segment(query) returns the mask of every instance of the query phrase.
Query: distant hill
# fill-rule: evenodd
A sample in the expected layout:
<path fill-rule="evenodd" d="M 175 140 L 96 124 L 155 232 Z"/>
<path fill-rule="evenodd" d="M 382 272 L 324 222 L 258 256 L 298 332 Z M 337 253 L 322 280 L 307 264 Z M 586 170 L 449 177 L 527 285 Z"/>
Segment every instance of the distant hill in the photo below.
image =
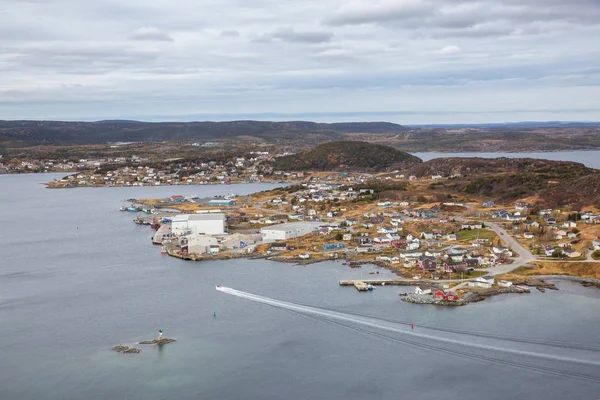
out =
<path fill-rule="evenodd" d="M 379 171 L 408 168 L 423 163 L 421 159 L 388 146 L 380 145 L 357 141 L 341 141 L 321 144 L 315 148 L 302 153 L 280 157 L 275 160 L 274 169 L 288 171 L 314 170 L 323 171 Z"/>
<path fill-rule="evenodd" d="M 446 158 L 438 158 L 427 161 L 412 168 L 407 172 L 418 177 L 434 175 L 441 175 L 445 176 L 458 175 L 469 175 L 487 173 L 513 173 L 544 172 L 553 174 L 559 172 L 563 174 L 570 170 L 574 170 L 578 172 L 584 172 L 589 173 L 593 171 L 580 163 L 565 161 L 555 161 L 542 159 L 524 158 L 508 158 L 504 157 L 494 158 L 464 157 L 450 157 Z"/>
<path fill-rule="evenodd" d="M 451 176 L 456 174 L 457 178 L 439 182 L 436 186 L 440 188 L 446 188 L 455 192 L 463 192 L 467 194 L 483 196 L 498 202 L 504 202 L 531 197 L 537 197 L 541 199 L 539 206 L 555 207 L 578 203 L 586 205 L 598 202 L 598 196 L 600 192 L 600 173 L 580 163 L 526 158 L 498 158 L 494 159 L 474 158 L 437 158 L 411 168 L 407 173 L 420 177 L 435 175 Z"/>
<path fill-rule="evenodd" d="M 111 142 L 188 141 L 199 140 L 232 139 L 239 137 L 252 137 L 273 142 L 313 138 L 318 142 L 344 139 L 344 134 L 351 133 L 380 134 L 384 133 L 397 134 L 406 130 L 403 126 L 385 122 L 355 123 L 336 123 L 332 124 L 301 121 L 278 122 L 258 121 L 198 122 L 161 122 L 157 123 L 122 120 L 86 122 L 44 121 L 0 121 L 0 141 L 19 145 L 58 144 L 62 145 L 83 144 L 97 144 Z"/>

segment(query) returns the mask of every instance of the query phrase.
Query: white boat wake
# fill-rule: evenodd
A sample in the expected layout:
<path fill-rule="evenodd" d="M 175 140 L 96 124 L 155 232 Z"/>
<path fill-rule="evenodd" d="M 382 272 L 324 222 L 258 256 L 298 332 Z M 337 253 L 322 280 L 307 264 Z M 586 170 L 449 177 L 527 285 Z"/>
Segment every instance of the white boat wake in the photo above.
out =
<path fill-rule="evenodd" d="M 514 355 L 523 358 L 534 358 L 564 363 L 572 363 L 600 367 L 600 361 L 580 359 L 495 346 L 478 343 L 472 343 L 444 337 L 435 336 L 405 328 L 389 325 L 394 323 L 383 324 L 374 317 L 358 317 L 354 315 L 336 311 L 317 308 L 274 299 L 226 287 L 217 286 L 217 290 L 224 293 L 256 302 L 298 313 L 368 334 L 420 348 L 496 363 L 564 376 L 568 376 L 590 380 L 600 381 L 600 376 L 558 370 L 541 366 L 528 364 L 509 360 L 504 360 L 483 355 L 477 355 L 435 346 L 430 344 L 417 342 L 413 339 L 425 339 L 436 342 L 475 349 Z M 384 334 L 356 327 L 357 325 L 368 328 L 397 334 L 393 336 L 388 336 Z"/>

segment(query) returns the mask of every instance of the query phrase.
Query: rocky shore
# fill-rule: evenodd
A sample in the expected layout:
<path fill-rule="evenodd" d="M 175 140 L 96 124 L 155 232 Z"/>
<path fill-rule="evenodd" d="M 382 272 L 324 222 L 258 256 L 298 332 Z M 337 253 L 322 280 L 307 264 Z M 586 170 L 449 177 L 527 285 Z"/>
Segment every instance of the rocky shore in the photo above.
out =
<path fill-rule="evenodd" d="M 474 292 L 468 292 L 461 298 L 455 301 L 435 299 L 432 294 L 422 295 L 401 293 L 402 298 L 401 300 L 409 303 L 420 304 L 430 304 L 442 306 L 449 306 L 453 307 L 458 306 L 463 306 L 468 304 L 482 301 L 489 297 L 502 294 L 515 293 L 521 294 L 522 293 L 529 293 L 529 290 L 513 286 L 509 287 L 500 287 Z"/>
<path fill-rule="evenodd" d="M 542 279 L 538 277 L 530 277 L 522 281 L 513 281 L 513 285 L 522 285 L 530 287 L 535 287 L 539 291 L 544 293 L 546 289 L 553 290 L 558 290 L 555 284 L 546 282 Z"/>
<path fill-rule="evenodd" d="M 469 301 L 467 301 L 463 298 L 456 301 L 438 300 L 434 299 L 433 295 L 429 295 L 407 294 L 408 295 L 401 294 L 403 295 L 401 300 L 408 303 L 421 304 L 431 304 L 443 306 L 462 306 L 468 304 Z"/>

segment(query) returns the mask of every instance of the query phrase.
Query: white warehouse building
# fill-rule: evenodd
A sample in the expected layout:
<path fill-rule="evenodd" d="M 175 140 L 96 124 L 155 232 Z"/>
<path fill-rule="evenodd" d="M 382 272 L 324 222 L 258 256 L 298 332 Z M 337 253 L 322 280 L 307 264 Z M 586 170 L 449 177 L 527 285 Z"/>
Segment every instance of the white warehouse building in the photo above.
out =
<path fill-rule="evenodd" d="M 225 214 L 183 214 L 173 217 L 171 227 L 172 233 L 175 235 L 200 235 L 204 234 L 211 235 L 218 235 L 226 233 L 226 218 Z"/>
<path fill-rule="evenodd" d="M 261 229 L 261 233 L 265 242 L 270 242 L 278 240 L 285 240 L 305 235 L 310 233 L 317 229 L 320 225 L 319 223 L 309 222 L 299 222 L 297 223 L 287 223 L 269 226 Z"/>

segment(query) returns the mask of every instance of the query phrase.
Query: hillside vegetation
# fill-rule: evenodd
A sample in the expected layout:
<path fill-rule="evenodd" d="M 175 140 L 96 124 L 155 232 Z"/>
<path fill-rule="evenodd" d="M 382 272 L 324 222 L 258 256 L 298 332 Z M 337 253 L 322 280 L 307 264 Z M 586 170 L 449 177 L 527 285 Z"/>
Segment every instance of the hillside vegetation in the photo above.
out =
<path fill-rule="evenodd" d="M 553 177 L 569 175 L 572 177 L 586 175 L 593 171 L 580 163 L 565 161 L 555 161 L 542 159 L 524 158 L 507 158 L 503 157 L 491 159 L 490 158 L 466 157 L 458 157 L 456 158 L 438 158 L 430 160 L 414 167 L 408 173 L 420 177 L 435 175 L 449 176 L 454 175 L 461 175 L 465 176 L 486 173 L 525 173 L 534 172 L 542 174 L 541 179 Z"/>
<path fill-rule="evenodd" d="M 342 141 L 338 142 L 331 142 L 320 145 L 315 148 L 302 153 L 276 158 L 273 169 L 288 171 L 294 170 L 299 171 L 305 170 L 328 171 L 384 171 L 382 170 L 409 168 L 423 162 L 420 158 L 384 145 L 378 145 L 356 141 Z"/>
<path fill-rule="evenodd" d="M 337 123 L 331 124 L 300 121 L 280 122 L 256 121 L 200 122 L 161 122 L 157 123 L 134 121 L 65 122 L 61 121 L 0 121 L 0 141 L 15 146 L 50 144 L 56 145 L 91 144 L 99 144 L 109 142 L 144 142 L 230 139 L 253 138 L 275 142 L 290 140 L 315 140 L 319 142 L 344 139 L 344 134 L 353 133 L 380 134 L 384 133 L 395 134 L 407 130 L 402 125 L 384 122 L 354 123 Z"/>
<path fill-rule="evenodd" d="M 537 198 L 539 206 L 557 207 L 567 205 L 586 205 L 600 202 L 600 173 L 579 163 L 547 160 L 498 158 L 494 159 L 472 158 L 441 158 L 434 159 L 410 169 L 410 173 L 420 177 L 439 175 L 455 177 L 447 181 L 435 183 L 435 187 L 471 195 L 484 196 L 497 202 L 505 202 L 525 198 Z"/>

